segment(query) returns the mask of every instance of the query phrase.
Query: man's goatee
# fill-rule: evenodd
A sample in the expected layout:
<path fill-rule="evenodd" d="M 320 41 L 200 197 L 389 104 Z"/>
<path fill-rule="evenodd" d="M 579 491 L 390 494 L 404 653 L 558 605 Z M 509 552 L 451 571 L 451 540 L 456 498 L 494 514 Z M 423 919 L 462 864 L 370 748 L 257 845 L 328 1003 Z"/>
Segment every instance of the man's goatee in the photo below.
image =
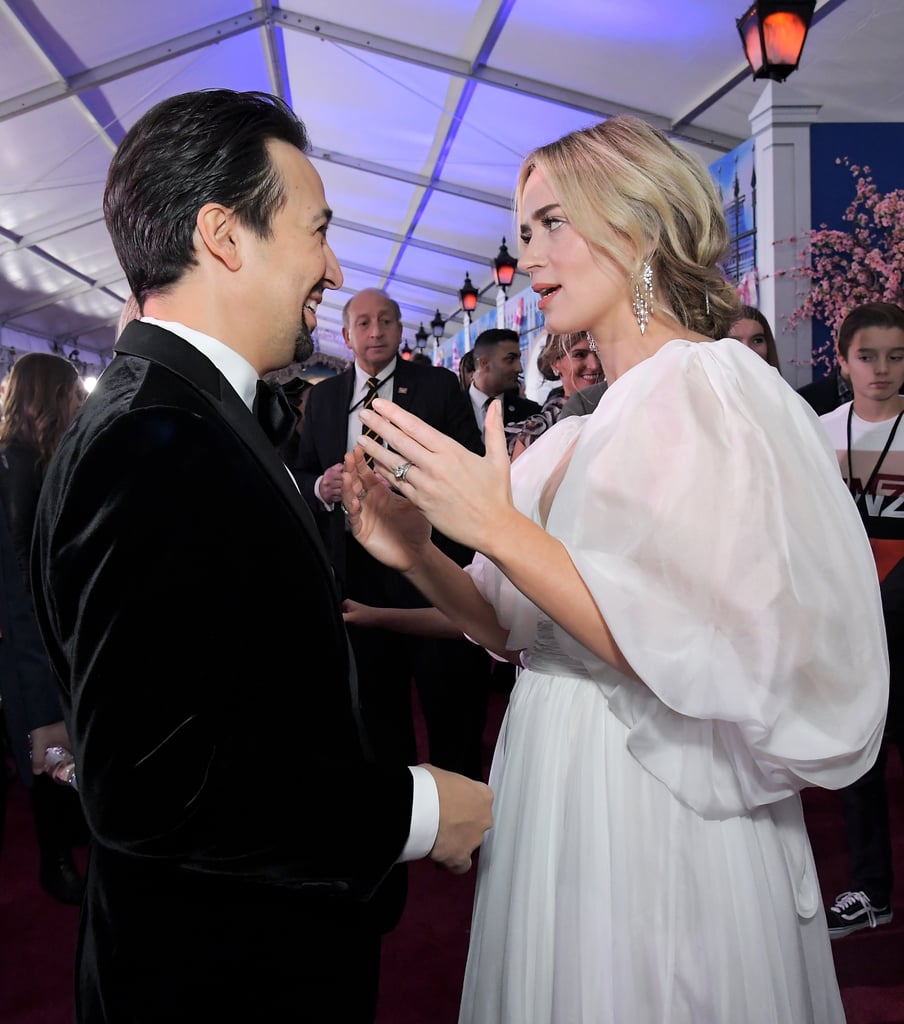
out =
<path fill-rule="evenodd" d="M 309 331 L 305 328 L 300 333 L 296 341 L 294 357 L 294 361 L 298 363 L 304 363 L 313 354 L 314 348 L 314 343 Z"/>

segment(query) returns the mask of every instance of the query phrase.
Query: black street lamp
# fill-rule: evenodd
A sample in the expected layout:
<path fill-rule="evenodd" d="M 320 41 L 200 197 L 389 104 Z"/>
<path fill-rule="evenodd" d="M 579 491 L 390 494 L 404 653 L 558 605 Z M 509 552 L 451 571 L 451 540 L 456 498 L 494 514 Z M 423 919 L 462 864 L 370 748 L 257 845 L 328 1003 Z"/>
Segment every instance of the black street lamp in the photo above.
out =
<path fill-rule="evenodd" d="M 517 260 L 509 254 L 504 237 L 501 246 L 493 264 L 495 281 L 498 287 L 502 288 L 504 294 L 507 294 L 507 289 L 512 283 L 517 267 Z"/>
<path fill-rule="evenodd" d="M 737 25 L 747 59 L 755 78 L 766 78 L 782 82 L 797 68 L 817 0 L 756 0 L 741 18 L 737 19 Z"/>
<path fill-rule="evenodd" d="M 437 341 L 443 337 L 445 328 L 445 323 L 438 308 L 437 308 L 435 316 L 431 322 L 431 327 L 433 336 Z"/>
<path fill-rule="evenodd" d="M 468 272 L 463 285 L 459 292 L 462 309 L 469 315 L 475 310 L 477 305 L 479 294 L 478 290 L 473 285 Z"/>

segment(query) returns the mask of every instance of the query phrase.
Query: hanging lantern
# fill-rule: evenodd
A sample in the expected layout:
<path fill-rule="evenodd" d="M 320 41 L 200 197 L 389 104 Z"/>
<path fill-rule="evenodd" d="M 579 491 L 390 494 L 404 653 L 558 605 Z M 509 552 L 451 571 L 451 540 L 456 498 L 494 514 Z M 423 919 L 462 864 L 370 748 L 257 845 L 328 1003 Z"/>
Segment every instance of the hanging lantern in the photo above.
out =
<path fill-rule="evenodd" d="M 754 79 L 766 78 L 782 82 L 797 68 L 816 4 L 816 0 L 757 0 L 736 23 Z"/>

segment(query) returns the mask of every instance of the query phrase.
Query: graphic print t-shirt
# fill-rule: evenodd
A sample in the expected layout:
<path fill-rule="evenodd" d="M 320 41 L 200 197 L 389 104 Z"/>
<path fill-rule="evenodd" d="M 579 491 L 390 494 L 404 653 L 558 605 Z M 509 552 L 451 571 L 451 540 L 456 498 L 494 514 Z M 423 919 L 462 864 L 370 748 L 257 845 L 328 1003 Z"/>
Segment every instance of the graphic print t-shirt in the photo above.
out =
<path fill-rule="evenodd" d="M 880 580 L 904 557 L 904 418 L 900 423 L 891 444 L 875 475 L 870 479 L 896 422 L 895 417 L 878 422 L 869 422 L 850 412 L 853 404 L 849 402 L 820 417 L 837 455 L 842 475 L 858 505 L 873 551 Z M 849 477 L 847 428 L 851 414 L 851 464 L 853 481 Z M 863 492 L 869 482 L 868 494 Z"/>

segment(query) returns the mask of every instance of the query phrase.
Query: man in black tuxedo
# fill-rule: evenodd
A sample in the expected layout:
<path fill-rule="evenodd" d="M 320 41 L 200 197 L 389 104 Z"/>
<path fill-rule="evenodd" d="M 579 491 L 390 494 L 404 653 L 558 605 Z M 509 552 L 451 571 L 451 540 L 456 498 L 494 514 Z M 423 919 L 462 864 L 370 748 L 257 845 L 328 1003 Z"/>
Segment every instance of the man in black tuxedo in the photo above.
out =
<path fill-rule="evenodd" d="M 263 375 L 307 356 L 323 290 L 340 288 L 344 277 L 325 236 L 331 217 L 319 176 L 307 156 L 307 132 L 286 104 L 268 94 L 210 90 L 164 99 L 129 130 L 111 162 L 104 199 L 105 220 L 143 319 L 129 323 L 116 343 L 116 354 L 54 455 L 40 498 L 31 569 L 38 618 L 60 683 L 92 845 L 78 950 L 76 1017 L 78 1024 L 197 1024 L 201 1021 L 331 1020 L 368 1023 L 375 1017 L 381 930 L 399 911 L 382 882 L 399 861 L 427 855 L 456 872 L 465 870 L 490 821 L 491 795 L 485 785 L 429 766 L 375 764 L 357 711 L 356 678 L 331 566 L 310 513 L 275 448 L 294 418 L 270 419 Z M 299 655 L 298 635 L 307 640 L 309 656 Z"/>
<path fill-rule="evenodd" d="M 343 335 L 355 361 L 346 371 L 317 383 L 308 399 L 297 459 L 291 465 L 303 496 L 309 501 L 335 566 L 343 596 L 366 605 L 381 607 L 424 607 L 424 597 L 399 574 L 369 555 L 349 534 L 340 504 L 342 460 L 363 431 L 358 411 L 374 397 L 389 398 L 473 451 L 483 453 L 482 439 L 454 374 L 426 365 L 413 364 L 398 356 L 403 331 L 399 305 L 381 289 L 367 288 L 354 295 L 343 309 Z M 411 763 L 416 751 L 411 699 L 412 678 L 416 685 L 427 728 L 431 763 L 474 777 L 482 778 L 482 739 L 486 716 L 491 660 L 484 649 L 463 638 L 437 639 L 405 635 L 382 629 L 349 626 L 364 714 L 379 757 L 387 763 Z M 436 543 L 461 566 L 470 563 L 474 552 L 439 536 Z"/>
<path fill-rule="evenodd" d="M 518 422 L 542 410 L 539 404 L 522 396 L 518 390 L 523 370 L 519 336 L 516 331 L 506 328 L 493 328 L 480 332 L 473 345 L 475 371 L 468 392 L 471 401 L 474 417 L 483 435 L 486 412 L 491 401 L 497 397 L 501 397 L 504 423 Z"/>

